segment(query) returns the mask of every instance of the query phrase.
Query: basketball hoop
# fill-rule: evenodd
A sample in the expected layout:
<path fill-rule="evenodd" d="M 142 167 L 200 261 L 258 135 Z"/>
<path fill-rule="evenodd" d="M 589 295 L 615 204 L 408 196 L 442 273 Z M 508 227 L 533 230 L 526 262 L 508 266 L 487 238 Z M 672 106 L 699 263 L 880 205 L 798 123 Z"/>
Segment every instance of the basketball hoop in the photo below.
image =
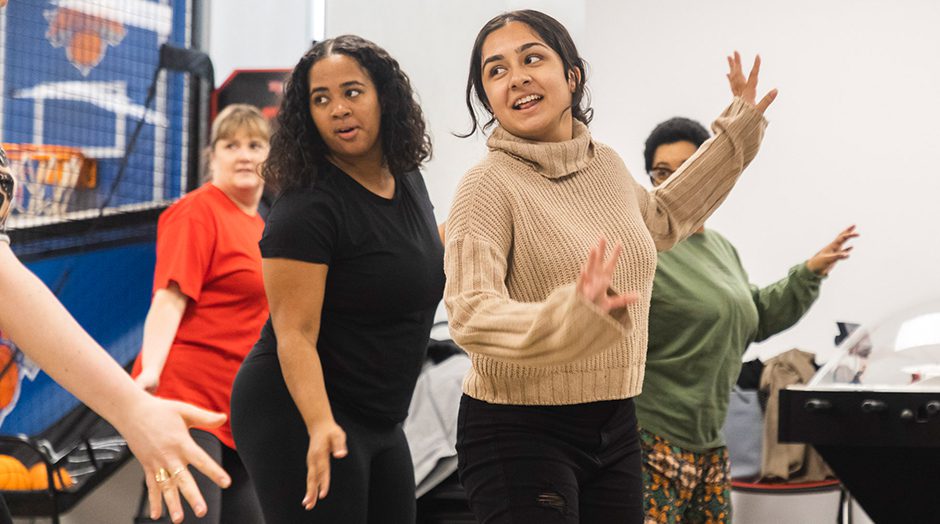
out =
<path fill-rule="evenodd" d="M 87 158 L 79 148 L 57 145 L 21 144 L 4 144 L 12 169 L 20 188 L 13 197 L 14 212 L 34 216 L 62 216 L 66 213 L 70 197 L 76 188 L 85 189 L 95 188 L 97 181 L 97 162 L 93 159 Z"/>

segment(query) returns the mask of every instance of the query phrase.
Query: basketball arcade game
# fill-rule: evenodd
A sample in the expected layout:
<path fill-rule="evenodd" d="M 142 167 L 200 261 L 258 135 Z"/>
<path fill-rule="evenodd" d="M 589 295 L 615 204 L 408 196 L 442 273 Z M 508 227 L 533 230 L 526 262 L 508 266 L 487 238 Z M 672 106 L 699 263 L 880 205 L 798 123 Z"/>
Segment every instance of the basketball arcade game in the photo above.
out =
<path fill-rule="evenodd" d="M 195 0 L 17 0 L 0 13 L 0 139 L 18 178 L 8 226 L 14 252 L 47 284 L 82 326 L 122 364 L 128 364 L 140 349 L 143 323 L 150 301 L 157 215 L 195 185 L 205 112 L 200 112 L 199 82 L 187 75 L 161 69 L 161 45 L 189 47 L 193 39 Z M 85 477 L 102 470 L 102 462 L 128 456 L 122 443 L 112 438 L 112 430 L 84 412 L 78 401 L 43 374 L 0 335 L 0 435 L 30 435 L 48 459 L 61 459 L 76 481 L 73 496 L 91 488 Z M 16 452 L 26 465 L 36 460 L 36 452 Z M 70 459 L 61 447 L 87 447 Z M 16 496 L 7 495 L 12 510 L 17 513 Z M 94 457 L 95 443 L 107 448 Z M 47 484 L 53 484 L 51 468 Z"/>

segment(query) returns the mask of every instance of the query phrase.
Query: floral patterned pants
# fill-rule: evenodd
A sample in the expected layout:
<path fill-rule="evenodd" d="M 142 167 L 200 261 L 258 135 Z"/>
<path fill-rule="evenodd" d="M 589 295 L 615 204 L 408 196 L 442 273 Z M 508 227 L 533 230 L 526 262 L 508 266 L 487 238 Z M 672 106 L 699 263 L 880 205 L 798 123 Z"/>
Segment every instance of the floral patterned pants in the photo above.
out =
<path fill-rule="evenodd" d="M 673 445 L 662 437 L 641 429 L 640 436 L 643 465 L 643 471 L 645 524 L 676 524 L 685 523 L 708 524 L 722 524 L 731 522 L 731 499 L 730 468 L 727 448 L 721 447 L 702 453 L 695 453 Z"/>

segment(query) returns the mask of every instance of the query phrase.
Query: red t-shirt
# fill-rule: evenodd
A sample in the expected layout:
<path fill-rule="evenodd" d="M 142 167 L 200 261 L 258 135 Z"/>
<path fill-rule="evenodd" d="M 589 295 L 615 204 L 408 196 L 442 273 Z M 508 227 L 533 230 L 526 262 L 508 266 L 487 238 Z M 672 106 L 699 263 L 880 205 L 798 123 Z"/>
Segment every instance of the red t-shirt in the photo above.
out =
<path fill-rule="evenodd" d="M 171 281 L 176 283 L 189 300 L 161 375 L 156 396 L 185 401 L 198 406 L 230 415 L 230 401 L 232 384 L 241 363 L 255 343 L 268 316 L 268 307 L 263 285 L 259 242 L 265 225 L 260 216 L 247 216 L 221 189 L 209 183 L 189 193 L 162 213 L 158 222 L 156 263 L 153 290 L 166 289 Z M 222 427 L 206 430 L 218 437 L 222 443 L 234 449 L 230 425 L 228 420 Z M 140 372 L 141 364 L 139 355 L 133 370 L 134 377 Z"/>

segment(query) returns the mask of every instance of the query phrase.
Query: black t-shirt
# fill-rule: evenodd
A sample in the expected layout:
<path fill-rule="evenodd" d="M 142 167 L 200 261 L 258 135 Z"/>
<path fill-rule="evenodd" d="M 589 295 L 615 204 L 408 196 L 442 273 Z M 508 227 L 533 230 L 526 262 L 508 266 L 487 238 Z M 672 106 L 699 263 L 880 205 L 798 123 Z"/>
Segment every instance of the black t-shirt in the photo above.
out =
<path fill-rule="evenodd" d="M 396 178 L 395 196 L 388 200 L 371 192 L 333 165 L 323 171 L 312 188 L 284 192 L 273 204 L 260 245 L 263 258 L 285 258 L 328 265 L 328 270 L 317 346 L 330 403 L 348 408 L 374 422 L 402 422 L 406 417 L 413 390 L 424 359 L 433 319 L 444 288 L 443 252 L 429 196 L 421 174 L 417 170 Z M 270 319 L 263 329 L 256 353 L 276 353 L 276 341 Z"/>

